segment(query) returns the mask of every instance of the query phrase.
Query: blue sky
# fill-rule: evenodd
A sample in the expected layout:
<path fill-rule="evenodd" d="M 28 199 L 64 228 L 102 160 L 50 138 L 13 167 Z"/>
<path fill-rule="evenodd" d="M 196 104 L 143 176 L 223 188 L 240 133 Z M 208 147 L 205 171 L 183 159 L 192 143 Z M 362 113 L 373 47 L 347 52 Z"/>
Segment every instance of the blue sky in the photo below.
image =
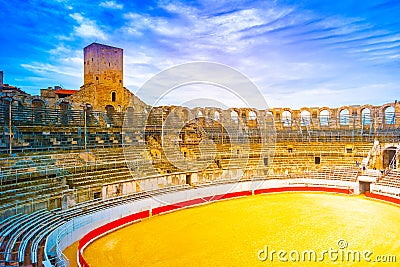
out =
<path fill-rule="evenodd" d="M 212 61 L 228 65 L 240 71 L 254 81 L 271 107 L 289 107 L 294 108 L 320 106 L 334 107 L 351 104 L 383 104 L 400 98 L 400 0 L 350 1 L 295 1 L 285 0 L 267 1 L 217 1 L 211 0 L 185 1 L 133 1 L 111 0 L 74 1 L 64 0 L 47 1 L 41 0 L 16 1 L 0 0 L 0 70 L 5 71 L 5 83 L 17 86 L 32 94 L 38 94 L 40 88 L 57 85 L 70 89 L 79 89 L 83 82 L 83 47 L 95 41 L 124 48 L 124 85 L 134 93 L 149 78 L 168 67 L 192 61 Z M 186 90 L 185 100 L 179 98 L 181 94 L 168 98 L 168 104 L 175 104 L 198 96 L 200 90 Z"/>

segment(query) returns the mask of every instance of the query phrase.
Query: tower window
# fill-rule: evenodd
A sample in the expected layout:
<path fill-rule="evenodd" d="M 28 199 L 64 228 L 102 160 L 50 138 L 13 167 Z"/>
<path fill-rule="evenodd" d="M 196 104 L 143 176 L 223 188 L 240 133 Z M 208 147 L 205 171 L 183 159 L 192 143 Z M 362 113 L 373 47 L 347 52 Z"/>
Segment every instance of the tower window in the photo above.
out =
<path fill-rule="evenodd" d="M 111 98 L 112 102 L 115 102 L 116 100 L 116 92 L 112 92 L 111 94 Z"/>

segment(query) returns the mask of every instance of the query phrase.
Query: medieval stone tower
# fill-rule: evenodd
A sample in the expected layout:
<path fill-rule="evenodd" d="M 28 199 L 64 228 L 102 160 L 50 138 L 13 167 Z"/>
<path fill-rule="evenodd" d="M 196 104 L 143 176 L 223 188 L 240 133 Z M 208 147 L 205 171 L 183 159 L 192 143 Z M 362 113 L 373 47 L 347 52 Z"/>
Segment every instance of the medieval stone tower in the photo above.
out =
<path fill-rule="evenodd" d="M 70 99 L 75 109 L 86 104 L 89 104 L 93 110 L 103 111 L 109 114 L 116 112 L 124 112 L 132 100 L 133 94 L 123 86 L 123 49 L 102 44 L 97 43 L 93 43 L 84 48 L 84 84 L 77 93 L 70 97 Z"/>
<path fill-rule="evenodd" d="M 123 87 L 123 49 L 97 43 L 93 43 L 88 46 L 84 48 L 84 84 L 88 84 L 92 83 L 98 85 L 108 86 L 117 89 L 117 87 Z"/>

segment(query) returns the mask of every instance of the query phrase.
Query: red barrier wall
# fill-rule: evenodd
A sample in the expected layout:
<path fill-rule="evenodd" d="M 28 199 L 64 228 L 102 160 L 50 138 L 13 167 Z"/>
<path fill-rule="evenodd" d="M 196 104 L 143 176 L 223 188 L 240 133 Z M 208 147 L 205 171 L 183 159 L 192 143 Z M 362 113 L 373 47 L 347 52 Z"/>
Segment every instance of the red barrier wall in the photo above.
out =
<path fill-rule="evenodd" d="M 82 249 L 93 240 L 97 238 L 97 237 L 114 229 L 122 226 L 128 223 L 134 222 L 134 221 L 149 217 L 150 215 L 149 209 L 145 211 L 139 212 L 119 219 L 112 222 L 106 224 L 93 230 L 88 233 L 79 241 L 78 250 L 78 259 L 81 266 L 85 267 L 89 267 L 89 265 L 85 260 L 83 256 Z"/>
<path fill-rule="evenodd" d="M 259 189 L 254 191 L 254 194 L 274 193 L 281 192 L 302 192 L 306 191 L 308 192 L 312 191 L 321 192 L 330 192 L 335 193 L 350 194 L 354 193 L 352 189 L 333 188 L 321 187 L 280 187 L 282 188 L 277 188 Z"/>
<path fill-rule="evenodd" d="M 389 202 L 400 205 L 400 199 L 384 195 L 377 194 L 368 192 L 366 192 L 365 195 L 370 198 L 381 200 Z"/>
<path fill-rule="evenodd" d="M 139 212 L 106 224 L 87 233 L 79 242 L 78 249 L 78 261 L 82 267 L 89 267 L 89 264 L 85 260 L 83 256 L 83 248 L 91 242 L 100 236 L 112 230 L 127 224 L 150 216 L 150 210 Z M 248 190 L 248 191 L 233 192 L 224 194 L 189 200 L 152 209 L 152 215 L 162 214 L 163 213 L 208 202 L 252 195 L 252 191 Z M 302 191 L 300 192 L 309 191 L 330 192 L 347 194 L 351 194 L 354 192 L 350 189 L 331 188 L 319 187 L 285 187 L 281 188 L 258 189 L 254 191 L 254 194 L 258 194 L 282 192 L 295 192 Z"/>

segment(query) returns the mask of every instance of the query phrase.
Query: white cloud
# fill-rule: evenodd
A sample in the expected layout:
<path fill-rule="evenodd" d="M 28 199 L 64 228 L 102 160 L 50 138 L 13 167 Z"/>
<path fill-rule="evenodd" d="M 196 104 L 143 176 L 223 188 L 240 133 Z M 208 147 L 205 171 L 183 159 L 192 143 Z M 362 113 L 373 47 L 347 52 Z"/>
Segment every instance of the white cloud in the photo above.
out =
<path fill-rule="evenodd" d="M 94 38 L 102 40 L 106 40 L 108 39 L 105 33 L 97 26 L 96 22 L 82 16 L 82 14 L 78 13 L 72 13 L 74 14 L 70 14 L 70 17 L 74 19 L 78 24 L 78 26 L 74 26 L 74 34 L 77 36 L 84 38 Z"/>
<path fill-rule="evenodd" d="M 27 69 L 39 74 L 50 75 L 48 74 L 53 73 L 65 75 L 76 77 L 81 77 L 82 75 L 81 70 L 68 66 L 58 66 L 47 63 L 35 62 L 34 62 L 30 64 L 20 64 L 23 68 Z"/>
<path fill-rule="evenodd" d="M 123 9 L 123 4 L 120 4 L 112 0 L 110 1 L 105 1 L 100 3 L 100 6 L 105 8 L 114 9 Z"/>

